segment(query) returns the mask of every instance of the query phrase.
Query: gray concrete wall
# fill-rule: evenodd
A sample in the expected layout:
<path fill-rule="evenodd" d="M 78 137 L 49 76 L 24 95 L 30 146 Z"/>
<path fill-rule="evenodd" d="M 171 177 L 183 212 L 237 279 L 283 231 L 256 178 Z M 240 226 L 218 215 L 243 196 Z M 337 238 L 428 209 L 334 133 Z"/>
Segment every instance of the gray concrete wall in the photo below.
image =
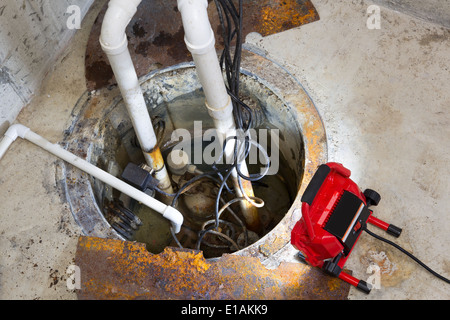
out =
<path fill-rule="evenodd" d="M 397 11 L 422 19 L 426 20 L 433 23 L 439 24 L 447 28 L 450 28 L 450 0 L 372 0 L 371 2 L 378 5 L 385 6 Z"/>
<path fill-rule="evenodd" d="M 67 20 L 72 16 L 72 12 L 67 12 L 69 5 L 77 5 L 80 9 L 82 19 L 94 0 L 0 0 L 0 134 L 5 131 L 9 124 L 13 122 L 22 108 L 27 104 L 40 87 L 44 78 L 61 52 L 65 48 L 76 31 L 67 27 Z"/>

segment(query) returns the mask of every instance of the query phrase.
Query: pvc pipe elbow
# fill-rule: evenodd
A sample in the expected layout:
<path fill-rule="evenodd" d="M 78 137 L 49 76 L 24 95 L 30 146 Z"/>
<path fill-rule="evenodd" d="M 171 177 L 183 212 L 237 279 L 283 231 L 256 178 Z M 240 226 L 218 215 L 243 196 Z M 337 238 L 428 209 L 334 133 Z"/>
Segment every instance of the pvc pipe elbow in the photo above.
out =
<path fill-rule="evenodd" d="M 211 27 L 207 10 L 208 4 L 208 0 L 178 0 L 178 8 L 182 16 L 183 25 L 185 33 L 184 39 L 188 49 L 192 54 L 201 55 L 215 49 L 215 40 L 214 33 Z"/>
<path fill-rule="evenodd" d="M 23 139 L 24 139 L 25 136 L 28 131 L 29 133 L 30 129 L 29 128 L 21 124 L 15 124 L 10 126 L 4 135 L 14 141 L 19 137 Z"/>
<path fill-rule="evenodd" d="M 17 137 L 21 137 L 23 140 L 27 132 L 31 130 L 30 129 L 20 124 L 13 124 L 15 125 L 11 125 L 5 133 L 3 138 L 0 142 L 0 160 L 1 160 L 11 145 L 17 138 Z"/>
<path fill-rule="evenodd" d="M 128 42 L 127 37 L 125 32 L 128 25 L 132 18 L 135 14 L 138 6 L 142 0 L 110 0 L 107 11 L 106 11 L 102 25 L 101 31 L 100 42 L 102 48 L 105 53 L 109 55 L 116 55 L 121 53 L 127 49 Z"/>
<path fill-rule="evenodd" d="M 175 233 L 179 233 L 184 220 L 183 216 L 178 210 L 171 206 L 167 206 L 167 207 L 162 214 L 163 216 L 164 217 L 170 221 L 171 221 Z"/>

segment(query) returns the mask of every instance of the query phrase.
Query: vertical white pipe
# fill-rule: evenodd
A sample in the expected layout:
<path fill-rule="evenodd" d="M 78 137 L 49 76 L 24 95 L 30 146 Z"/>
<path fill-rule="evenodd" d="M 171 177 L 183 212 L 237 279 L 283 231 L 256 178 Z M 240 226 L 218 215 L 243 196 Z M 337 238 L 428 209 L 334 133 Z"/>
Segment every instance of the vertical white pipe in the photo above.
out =
<path fill-rule="evenodd" d="M 157 140 L 147 108 L 131 56 L 128 49 L 128 43 L 125 31 L 128 24 L 136 12 L 141 0 L 110 0 L 104 19 L 101 32 L 100 41 L 101 46 L 108 58 L 122 95 L 147 164 L 155 170 L 155 176 L 160 182 L 160 188 L 169 193 L 173 193 L 170 179 L 159 149 L 157 149 Z"/>
<path fill-rule="evenodd" d="M 214 121 L 217 130 L 222 143 L 227 137 L 232 137 L 236 135 L 236 127 L 233 116 L 233 107 L 231 99 L 227 92 L 222 72 L 215 48 L 215 40 L 214 33 L 211 27 L 207 10 L 208 4 L 208 0 L 177 0 L 178 8 L 181 14 L 185 35 L 185 42 L 188 49 L 192 54 L 198 76 L 203 88 L 206 99 L 206 106 L 210 115 Z M 249 228 L 255 231 L 260 228 L 260 223 L 256 208 L 251 205 L 248 201 L 240 201 L 241 208 L 246 219 L 247 224 Z M 239 177 L 235 169 L 232 174 L 235 191 L 240 198 L 242 194 L 238 182 Z M 228 160 L 233 158 L 234 154 L 234 144 L 231 140 L 227 145 L 225 151 L 225 155 Z M 249 197 L 254 197 L 253 189 L 249 181 L 244 181 L 244 190 Z M 244 160 L 240 169 L 243 174 L 248 176 L 248 169 Z"/>
<path fill-rule="evenodd" d="M 198 76 L 204 90 L 208 112 L 215 122 L 216 128 L 219 132 L 225 134 L 233 134 L 235 128 L 235 124 L 232 116 L 233 108 L 231 100 L 227 92 L 215 48 L 215 37 L 209 21 L 207 10 L 208 3 L 207 0 L 178 0 L 178 8 L 181 14 L 185 33 L 185 42 L 188 49 L 192 54 Z"/>

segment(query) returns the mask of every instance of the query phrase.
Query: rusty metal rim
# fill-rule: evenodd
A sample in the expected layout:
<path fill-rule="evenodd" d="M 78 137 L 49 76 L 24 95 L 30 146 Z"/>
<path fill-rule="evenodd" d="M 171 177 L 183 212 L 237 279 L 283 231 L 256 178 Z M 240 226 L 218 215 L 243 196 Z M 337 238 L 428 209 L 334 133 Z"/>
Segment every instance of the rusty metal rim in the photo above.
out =
<path fill-rule="evenodd" d="M 261 261 L 268 260 L 278 253 L 287 249 L 290 243 L 290 231 L 301 216 L 301 196 L 319 165 L 327 162 L 328 157 L 326 131 L 319 113 L 312 99 L 299 80 L 277 62 L 258 52 L 254 52 L 251 47 L 243 47 L 247 50 L 242 62 L 242 73 L 256 78 L 282 100 L 288 108 L 295 110 L 296 120 L 303 138 L 304 160 L 304 169 L 297 195 L 292 205 L 280 223 L 271 231 L 257 242 L 238 252 L 235 254 L 258 256 Z"/>
<path fill-rule="evenodd" d="M 82 274 L 77 293 L 78 299 L 85 300 L 143 300 L 262 300 L 345 300 L 351 286 L 335 277 L 328 276 L 318 269 L 303 264 L 283 262 L 275 268 L 267 268 L 257 258 L 233 255 L 224 255 L 219 261 L 207 261 L 199 251 L 174 248 L 166 248 L 161 254 L 155 255 L 149 253 L 143 244 L 133 242 L 80 236 L 78 244 L 75 261 Z"/>
<path fill-rule="evenodd" d="M 283 67 L 267 57 L 246 48 L 243 53 L 242 64 L 242 73 L 250 77 L 254 77 L 283 101 L 287 108 L 293 110 L 299 130 L 302 134 L 304 154 L 304 171 L 299 184 L 298 192 L 293 204 L 280 223 L 271 231 L 255 243 L 233 254 L 246 255 L 256 257 L 263 261 L 268 259 L 288 246 L 290 241 L 290 231 L 301 216 L 300 210 L 301 206 L 300 197 L 318 166 L 327 161 L 327 142 L 325 130 L 320 116 L 311 98 L 298 80 Z M 62 164 L 65 174 L 64 185 L 67 198 L 76 221 L 82 228 L 85 235 L 90 236 L 124 240 L 119 234 L 112 229 L 104 217 L 93 196 L 91 182 L 88 176 L 66 164 Z M 93 143 L 87 138 L 86 133 L 81 133 L 75 144 L 68 142 L 68 148 L 79 155 L 89 158 L 89 151 Z M 192 68 L 194 63 L 183 63 L 167 68 L 153 71 L 140 79 L 141 84 L 159 74 L 185 68 Z M 83 110 L 89 103 L 87 96 L 83 106 L 78 110 L 74 110 L 74 122 L 78 122 Z M 67 141 L 72 141 L 73 137 L 77 135 L 76 128 L 72 122 L 72 128 L 67 137 Z"/>

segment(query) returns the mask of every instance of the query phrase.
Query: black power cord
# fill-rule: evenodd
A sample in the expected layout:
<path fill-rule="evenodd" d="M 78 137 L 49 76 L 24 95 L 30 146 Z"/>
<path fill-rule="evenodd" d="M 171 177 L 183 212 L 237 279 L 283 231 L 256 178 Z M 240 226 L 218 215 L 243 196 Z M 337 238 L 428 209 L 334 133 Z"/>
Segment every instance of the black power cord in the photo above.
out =
<path fill-rule="evenodd" d="M 432 274 L 438 278 L 450 284 L 450 280 L 446 278 L 434 271 L 426 265 L 416 257 L 395 243 L 376 234 L 367 229 L 367 226 L 364 226 L 363 230 L 373 237 L 386 243 L 396 248 L 418 263 L 420 265 Z"/>
<path fill-rule="evenodd" d="M 220 64 L 226 75 L 228 87 L 227 88 L 228 93 L 232 99 L 233 105 L 233 114 L 235 119 L 236 127 L 243 130 L 245 132 L 251 127 L 253 122 L 252 111 L 239 97 L 240 72 L 243 37 L 243 0 L 238 1 L 237 7 L 232 0 L 214 0 L 217 10 L 221 26 L 224 46 L 220 59 Z M 245 112 L 247 115 L 247 121 L 244 116 Z M 232 47 L 234 43 L 234 52 L 232 52 Z"/>
<path fill-rule="evenodd" d="M 262 174 L 250 174 L 246 177 L 240 170 L 240 162 L 247 158 L 252 143 L 264 154 L 266 162 L 265 166 L 267 170 L 270 160 L 265 150 L 259 145 L 248 140 L 247 134 L 249 129 L 253 127 L 254 123 L 254 118 L 252 109 L 239 98 L 239 93 L 241 62 L 241 57 L 243 38 L 243 0 L 234 1 L 232 0 L 214 0 L 217 10 L 221 26 L 224 48 L 220 57 L 220 66 L 226 77 L 226 89 L 232 101 L 233 107 L 233 115 L 236 125 L 236 129 L 242 131 L 245 138 L 243 150 L 237 150 L 237 145 L 240 138 L 236 137 L 228 137 L 224 143 L 222 153 L 224 153 L 226 143 L 230 140 L 236 140 L 233 160 L 232 164 L 228 165 L 219 169 L 214 162 L 212 166 L 213 171 L 194 177 L 179 188 L 177 192 L 173 194 L 165 194 L 173 197 L 171 206 L 176 206 L 177 200 L 185 189 L 194 182 L 204 178 L 209 178 L 216 182 L 219 187 L 215 203 L 215 224 L 199 232 L 199 236 L 196 247 L 199 248 L 205 235 L 212 232 L 219 227 L 219 202 L 224 189 L 232 195 L 232 191 L 228 187 L 227 182 L 233 170 L 237 171 L 239 178 L 254 182 L 263 178 L 266 173 Z M 181 246 L 172 229 L 170 230 L 179 247 Z M 156 191 L 163 193 L 157 187 Z M 238 2 L 236 6 L 234 2 Z"/>

